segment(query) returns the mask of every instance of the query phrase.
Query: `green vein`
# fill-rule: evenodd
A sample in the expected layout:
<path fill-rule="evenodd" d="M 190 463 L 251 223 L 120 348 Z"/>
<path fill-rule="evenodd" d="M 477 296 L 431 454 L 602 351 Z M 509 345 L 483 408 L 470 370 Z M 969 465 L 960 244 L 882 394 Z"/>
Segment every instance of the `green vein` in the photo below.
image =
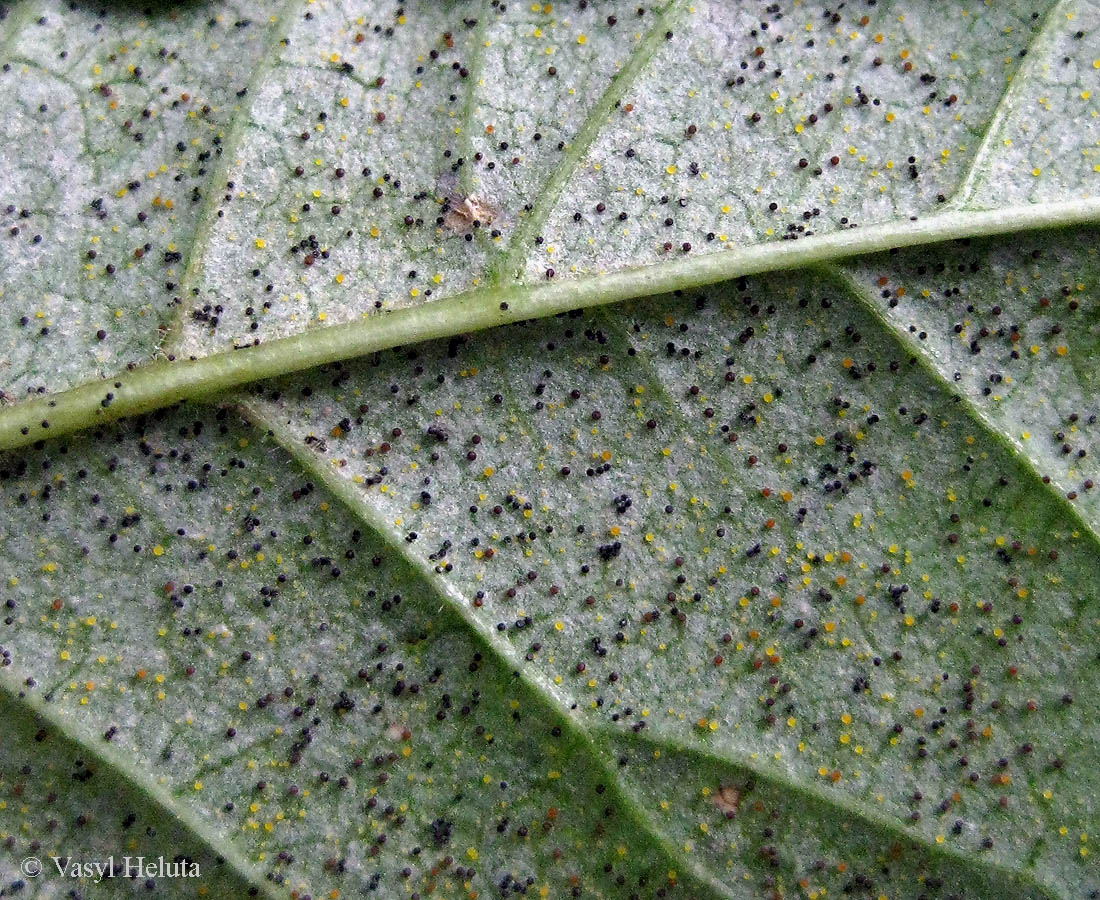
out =
<path fill-rule="evenodd" d="M 1011 77 L 983 134 L 978 149 L 969 166 L 965 177 L 949 201 L 949 208 L 961 208 L 973 197 L 979 177 L 991 174 L 984 167 L 994 150 L 994 141 L 1001 134 L 1004 121 L 1018 109 L 1013 102 L 1016 84 L 1027 83 L 1026 76 L 1039 66 L 1040 53 L 1035 52 L 1058 32 L 1056 25 L 1060 13 L 1063 17 L 1067 9 L 1076 4 L 1070 0 L 1062 0 L 1050 9 L 1027 45 L 1025 61 Z"/>
<path fill-rule="evenodd" d="M 1100 552 L 1100 534 L 1094 524 L 1088 522 L 1074 504 L 1068 500 L 1052 476 L 1048 485 L 1023 445 L 1010 438 L 994 424 L 966 393 L 957 391 L 936 365 L 934 358 L 927 348 L 891 323 L 864 286 L 848 271 L 839 265 L 827 264 L 817 268 L 824 276 L 831 279 L 857 300 L 879 326 L 905 351 L 913 357 L 928 376 L 949 396 L 958 398 L 958 404 L 964 412 L 989 438 L 993 445 L 1000 448 L 1017 463 L 1043 494 L 1051 498 L 1064 515 L 1086 533 L 1096 549 Z"/>
<path fill-rule="evenodd" d="M 28 1 L 9 9 L 9 14 L 5 22 L 5 33 L 0 42 L 0 54 L 5 55 L 9 53 L 13 45 L 18 41 L 23 29 L 31 20 L 35 13 L 35 4 Z"/>
<path fill-rule="evenodd" d="M 521 281 L 523 275 L 522 270 L 531 243 L 542 228 L 575 170 L 605 126 L 614 110 L 656 53 L 670 27 L 682 9 L 681 0 L 671 0 L 658 16 L 655 24 L 634 49 L 628 61 L 615 75 L 563 155 L 561 162 L 543 187 L 531 210 L 519 222 L 513 232 L 507 249 L 490 271 L 487 280 L 492 285 Z"/>
<path fill-rule="evenodd" d="M 460 156 L 465 163 L 459 173 L 460 190 L 467 195 L 471 193 L 473 188 L 471 181 L 473 168 L 472 161 L 474 153 L 472 137 L 473 119 L 478 85 L 484 63 L 485 51 L 485 36 L 487 32 L 487 11 L 483 8 L 471 38 L 473 45 L 470 52 L 466 90 L 460 117 L 461 131 L 459 135 Z"/>
<path fill-rule="evenodd" d="M 249 896 L 259 895 L 276 900 L 283 895 L 219 833 L 152 779 L 147 768 L 142 768 L 111 744 L 89 735 L 56 705 L 45 702 L 39 694 L 23 688 L 9 670 L 0 673 L 0 721 L 17 716 L 31 716 L 38 722 L 45 722 L 59 736 L 79 751 L 83 757 L 93 759 L 116 776 L 157 815 L 162 816 L 186 831 L 216 859 L 220 859 Z"/>
<path fill-rule="evenodd" d="M 192 289 L 197 281 L 216 220 L 215 212 L 221 200 L 229 172 L 234 164 L 238 146 L 246 128 L 256 94 L 280 57 L 283 44 L 294 20 L 293 11 L 303 5 L 303 0 L 286 0 L 272 21 L 265 46 L 253 69 L 246 86 L 247 92 L 242 103 L 234 112 L 229 123 L 220 158 L 208 180 L 180 284 L 180 295 L 183 301 L 170 322 L 160 346 L 168 353 L 178 351 L 183 335 L 183 322 Z"/>
<path fill-rule="evenodd" d="M 335 326 L 319 328 L 274 341 L 186 360 L 157 362 L 55 394 L 37 397 L 0 410 L 0 449 L 13 448 L 189 400 L 210 401 L 243 384 L 389 348 L 636 298 L 708 285 L 745 275 L 803 267 L 858 255 L 952 240 L 1073 226 L 1100 221 L 1100 197 L 978 211 L 954 210 L 915 220 L 904 220 L 790 241 L 777 241 L 682 258 L 656 264 L 566 280 L 475 289 L 443 300 L 395 310 Z"/>
<path fill-rule="evenodd" d="M 681 741 L 649 729 L 638 731 L 600 727 L 607 739 L 643 744 L 650 748 L 691 756 L 734 768 L 787 794 L 801 795 L 813 802 L 870 825 L 893 838 L 917 845 L 929 856 L 943 858 L 967 871 L 980 871 L 1015 884 L 1026 884 L 1049 900 L 1062 900 L 1061 894 L 1023 869 L 1018 869 L 946 844 L 938 844 L 925 836 L 852 797 L 829 791 L 813 783 L 794 780 L 778 770 L 747 758 L 735 759 L 719 754 L 699 743 Z"/>
<path fill-rule="evenodd" d="M 588 763 L 598 768 L 602 777 L 611 785 L 616 802 L 674 866 L 687 871 L 693 880 L 721 897 L 732 897 L 726 885 L 701 868 L 691 859 L 680 854 L 633 799 L 623 790 L 617 771 L 610 763 L 605 750 L 583 725 L 563 712 L 570 704 L 548 677 L 527 667 L 521 655 L 505 642 L 495 640 L 491 631 L 478 621 L 464 595 L 442 578 L 436 577 L 431 568 L 409 550 L 401 532 L 392 525 L 375 505 L 367 502 L 352 482 L 336 474 L 323 458 L 311 452 L 304 452 L 295 435 L 282 423 L 255 406 L 238 404 L 237 410 L 257 428 L 264 431 L 306 472 L 317 479 L 392 551 L 401 557 L 417 577 L 435 593 L 445 608 L 502 667 L 516 674 L 516 679 L 561 725 L 564 738 L 575 748 L 580 748 Z"/>

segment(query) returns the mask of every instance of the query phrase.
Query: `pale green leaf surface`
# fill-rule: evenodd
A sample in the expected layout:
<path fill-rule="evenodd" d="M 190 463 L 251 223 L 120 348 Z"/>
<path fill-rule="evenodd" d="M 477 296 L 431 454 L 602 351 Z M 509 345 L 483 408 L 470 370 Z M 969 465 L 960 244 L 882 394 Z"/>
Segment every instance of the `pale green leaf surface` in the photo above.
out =
<path fill-rule="evenodd" d="M 1008 245 L 991 241 L 959 242 L 944 247 L 934 260 L 918 253 L 873 257 L 847 266 L 852 287 L 900 337 L 910 351 L 926 360 L 972 407 L 989 430 L 998 435 L 1043 478 L 1048 478 L 1051 492 L 1067 498 L 1093 534 L 1100 534 L 1100 493 L 1094 487 L 1100 476 L 1100 461 L 1093 450 L 1097 432 L 1100 324 L 1094 291 L 1099 276 L 1095 229 L 1038 238 L 1031 236 Z"/>
<path fill-rule="evenodd" d="M 247 105 L 249 77 L 265 50 L 274 4 L 185 4 L 148 11 L 124 3 L 111 8 L 30 1 L 8 6 L 0 27 L 0 110 L 6 136 L 0 171 L 0 215 L 4 233 L 0 245 L 0 349 L 0 387 L 16 396 L 38 389 L 60 390 L 150 356 L 180 301 L 180 281 L 197 234 L 213 217 L 226 130 Z"/>
<path fill-rule="evenodd" d="M 1089 114 L 1096 102 L 1081 91 L 1100 80 L 1078 53 L 1077 31 L 1094 34 L 1098 15 L 1091 5 L 1000 4 L 984 9 L 886 3 L 832 14 L 813 7 L 787 9 L 779 21 L 762 22 L 757 10 L 730 3 L 700 6 L 627 96 L 636 102 L 631 113 L 612 117 L 546 224 L 545 242 L 529 259 L 527 277 L 540 277 L 549 264 L 564 274 L 655 262 L 690 245 L 691 253 L 812 234 L 928 214 L 965 187 L 974 207 L 992 207 L 1092 193 L 1099 127 Z M 595 199 L 630 213 L 626 224 L 593 214 Z M 969 173 L 981 170 L 980 190 L 966 183 Z M 1010 154 L 1001 150 L 1005 139 L 1016 139 Z M 683 65 L 681 38 L 688 47 L 689 65 Z M 1049 131 L 1051 120 L 1075 125 Z"/>
<path fill-rule="evenodd" d="M 293 333 L 318 324 L 347 321 L 378 309 L 419 303 L 478 284 L 528 204 L 538 196 L 618 69 L 637 55 L 636 67 L 648 59 L 652 13 L 628 27 L 609 28 L 596 4 L 564 17 L 510 3 L 507 11 L 463 5 L 408 4 L 381 22 L 364 19 L 357 4 L 333 4 L 297 21 L 273 76 L 258 94 L 231 176 L 237 188 L 206 243 L 191 305 L 178 350 L 191 354 Z M 473 193 L 500 209 L 491 233 L 457 234 L 440 224 L 443 199 Z M 226 286 L 256 271 L 246 303 L 243 295 L 227 303 Z M 221 307 L 213 330 L 204 313 L 212 306 Z M 546 73 L 551 62 L 561 73 L 556 79 Z"/>
<path fill-rule="evenodd" d="M 297 20 L 270 76 L 256 94 L 229 175 L 235 186 L 200 248 L 178 351 L 193 354 L 285 335 L 455 293 L 489 279 L 533 281 L 654 263 L 689 246 L 694 254 L 929 213 L 965 186 L 978 207 L 1091 194 L 1097 129 L 1089 87 L 1097 80 L 1085 59 L 1062 63 L 1067 46 L 1096 31 L 1094 7 L 1066 2 L 1052 8 L 1026 3 L 945 16 L 935 6 L 868 8 L 866 17 L 799 8 L 762 25 L 757 12 L 721 4 L 670 5 L 659 22 L 624 7 L 609 26 L 607 5 L 549 13 L 516 5 L 475 16 L 464 6 L 447 13 L 403 6 L 404 24 L 364 22 L 337 4 Z M 469 242 L 437 224 L 448 181 L 500 208 L 492 232 Z M 1050 148 L 1031 111 L 1080 123 Z M 979 163 L 996 178 L 965 183 Z M 1024 57 L 1027 77 L 1012 83 Z M 245 288 L 230 301 L 228 284 Z M 1011 155 L 1000 152 L 1011 130 Z M 451 48 L 435 32 L 451 33 Z"/>
<path fill-rule="evenodd" d="M 1056 838 L 1069 817 L 1085 831 L 1098 812 L 1090 768 L 1097 726 L 1095 697 L 1071 689 L 1096 677 L 1094 573 L 1098 548 L 1090 492 L 1069 503 L 1036 470 L 1080 480 L 1091 459 L 1052 463 L 1049 432 L 1036 436 L 1034 458 L 995 431 L 977 399 L 958 403 L 952 380 L 920 366 L 907 341 L 889 333 L 844 276 L 824 273 L 737 284 L 700 298 L 635 305 L 628 313 L 563 320 L 450 346 L 458 361 L 447 363 L 442 348 L 391 355 L 265 391 L 264 416 L 286 445 L 331 480 L 348 479 L 352 498 L 418 552 L 454 566 L 443 577 L 466 598 L 484 592 L 480 627 L 511 638 L 518 650 L 541 638 L 545 648 L 530 663 L 564 685 L 588 721 L 633 724 L 644 709 L 645 732 L 659 749 L 664 741 L 806 785 L 837 782 L 830 796 L 913 823 L 913 832 L 1046 880 L 1063 878 L 1080 847 Z M 1093 232 L 1068 232 L 989 258 L 984 246 L 953 252 L 950 287 L 979 292 L 995 266 L 1025 265 L 1037 253 L 1089 273 Z M 1093 402 L 1033 385 L 1026 407 L 1078 408 L 1077 449 L 1092 449 Z M 517 615 L 532 617 L 537 634 L 513 626 Z M 1038 735 L 1065 737 L 1041 753 Z"/>
<path fill-rule="evenodd" d="M 217 896 L 244 895 L 249 888 L 276 895 L 275 884 L 307 893 L 340 888 L 355 894 L 378 887 L 382 895 L 423 890 L 437 879 L 450 893 L 468 879 L 485 889 L 505 871 L 564 881 L 573 870 L 593 879 L 573 853 L 582 834 L 613 860 L 616 846 L 631 846 L 624 871 L 668 876 L 651 837 L 631 831 L 631 818 L 610 783 L 611 815 L 592 804 L 601 770 L 576 754 L 607 750 L 578 743 L 564 715 L 545 706 L 469 633 L 427 584 L 290 464 L 283 453 L 261 447 L 247 431 L 211 420 L 205 429 L 177 414 L 160 424 L 112 436 L 102 453 L 83 440 L 68 450 L 84 469 L 46 451 L 23 476 L 5 469 L 6 486 L 27 487 L 27 500 L 15 493 L 4 537 L 5 558 L 34 560 L 33 566 L 5 567 L 4 718 L 2 787 L 3 887 L 14 890 L 16 860 L 32 854 L 89 856 L 130 851 L 129 832 L 197 819 L 186 838 L 239 856 L 229 876 L 211 866 L 203 883 Z M 126 761 L 119 778 L 102 759 L 85 763 L 89 780 L 65 778 L 63 816 L 46 797 L 64 761 L 44 767 L 35 740 L 34 711 L 13 698 L 28 686 L 53 715 L 38 744 L 63 727 L 94 757 L 105 748 Z M 157 887 L 174 895 L 195 896 L 196 882 L 162 880 Z M 69 885 L 47 872 L 40 881 L 44 896 L 64 896 Z M 149 784 L 160 790 L 159 804 L 144 808 L 130 798 Z M 543 835 L 543 820 L 556 824 L 553 806 L 560 806 L 563 835 Z M 169 856 L 192 849 L 164 835 L 160 851 Z M 577 803 L 560 794 L 554 770 L 566 774 Z M 68 585 L 85 579 L 99 591 L 72 593 Z M 556 864 L 550 851 L 560 842 L 571 854 Z M 65 822 L 59 830 L 45 826 L 50 815 Z M 522 826 L 536 833 L 532 842 L 515 833 Z M 110 796 L 121 777 L 122 797 Z"/>
<path fill-rule="evenodd" d="M 817 7 L 671 3 L 662 10 L 592 4 L 426 5 L 367 11 L 352 4 L 291 2 L 274 8 L 186 5 L 163 13 L 27 2 L 7 9 L 0 38 L 15 89 L 0 96 L 18 134 L 6 144 L 3 321 L 6 390 L 63 389 L 163 349 L 195 356 L 440 298 L 438 321 L 377 317 L 387 347 L 427 334 L 453 336 L 255 385 L 221 410 L 186 408 L 51 441 L 0 458 L 0 896 L 196 896 L 436 896 L 1089 898 L 1100 889 L 1095 860 L 1099 760 L 1096 455 L 1097 234 L 1083 227 L 895 252 L 462 336 L 445 297 L 466 288 L 552 281 L 562 296 L 530 297 L 533 316 L 568 308 L 571 278 L 584 305 L 644 293 L 637 285 L 581 296 L 585 275 L 631 268 L 682 260 L 780 241 L 935 217 L 936 209 L 1041 211 L 1094 194 L 1098 12 L 1091 2 Z M 87 884 L 19 874 L 25 856 L 129 854 L 193 857 L 203 878 Z M 501 206 L 500 219 L 466 239 L 435 224 L 450 185 Z M 500 295 L 473 293 L 471 323 L 493 325 Z M 118 376 L 117 392 L 161 376 L 152 369 Z M 717 280 L 707 267 L 683 271 L 684 284 Z"/>
<path fill-rule="evenodd" d="M 429 886 L 491 890 L 504 879 L 607 895 L 644 887 L 671 895 L 739 896 L 773 880 L 804 876 L 820 887 L 870 883 L 906 897 L 924 880 L 947 892 L 1043 897 L 1032 881 L 990 861 L 973 865 L 904 836 L 897 826 L 811 784 L 797 786 L 785 767 L 707 747 L 681 747 L 663 731 L 654 738 L 626 729 L 621 684 L 671 703 L 630 660 L 655 638 L 693 644 L 690 632 L 633 633 L 603 715 L 574 674 L 563 686 L 551 680 L 556 655 L 588 659 L 598 608 L 562 610 L 568 629 L 550 633 L 535 601 L 529 630 L 553 664 L 548 670 L 523 658 L 527 642 L 494 637 L 490 620 L 457 605 L 452 586 L 433 583 L 430 566 L 413 572 L 396 549 L 360 532 L 360 523 L 282 455 L 213 416 L 203 430 L 178 413 L 134 430 L 121 427 L 94 450 L 86 439 L 31 455 L 5 475 L 14 492 L 4 550 L 34 563 L 8 569 L 5 629 L 3 807 L 6 888 L 17 889 L 16 860 L 29 855 L 188 854 L 206 873 L 197 883 L 155 878 L 151 889 L 187 897 L 201 884 L 223 896 L 288 889 L 402 895 Z M 722 786 L 739 792 L 744 809 L 728 821 L 712 799 Z M 66 883 L 42 875 L 35 892 L 63 897 Z M 667 715 L 639 707 L 628 720 L 667 720 Z M 74 579 L 96 583 L 98 594 L 68 590 Z M 209 847 L 232 860 L 214 868 Z M 151 850 L 135 837 L 158 831 Z M 888 873 L 879 871 L 882 856 L 895 857 Z"/>
<path fill-rule="evenodd" d="M 1095 112 L 1095 93 L 1100 84 L 1100 56 L 1094 54 L 1100 10 L 1094 2 L 1059 4 L 1051 11 L 1007 90 L 992 121 L 987 125 L 983 140 L 953 201 L 974 208 L 990 208 L 1024 202 L 1041 203 L 1081 190 L 1094 194 L 1098 168 L 1097 151 L 1100 129 Z"/>
<path fill-rule="evenodd" d="M 176 883 L 193 889 L 216 882 L 226 894 L 245 894 L 251 886 L 242 874 L 239 860 L 227 861 L 224 846 L 212 847 L 196 835 L 196 818 L 178 807 L 172 816 L 163 815 L 163 791 L 145 784 L 141 789 L 123 773 L 130 764 L 95 745 L 102 737 L 84 734 L 81 725 L 67 718 L 60 725 L 36 700 L 5 682 L 0 698 L 4 734 L 0 746 L 3 761 L 0 778 L 6 800 L 2 813 L 6 847 L 0 889 L 5 897 L 31 894 L 36 881 L 20 877 L 35 870 L 17 871 L 10 851 L 40 867 L 38 876 L 53 884 L 36 893 L 42 896 L 73 896 L 72 890 L 107 891 L 128 876 L 133 879 L 117 895 L 136 895 L 172 883 L 161 874 L 185 873 L 187 878 Z M 66 891 L 57 870 L 98 863 L 101 868 L 82 870 L 83 880 L 74 876 Z M 171 760 L 170 751 L 160 758 L 163 764 Z M 6 831 L 21 832 L 21 840 Z M 32 716 L 28 706 L 42 712 Z M 199 867 L 193 878 L 191 865 Z"/>

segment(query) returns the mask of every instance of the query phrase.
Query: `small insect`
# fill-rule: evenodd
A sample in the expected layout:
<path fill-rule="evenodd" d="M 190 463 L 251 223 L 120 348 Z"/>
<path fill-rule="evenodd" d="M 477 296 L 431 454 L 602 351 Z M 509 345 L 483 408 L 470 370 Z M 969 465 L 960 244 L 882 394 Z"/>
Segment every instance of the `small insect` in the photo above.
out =
<path fill-rule="evenodd" d="M 455 234 L 464 235 L 479 227 L 491 225 L 499 215 L 499 210 L 489 202 L 470 195 L 456 200 L 447 199 L 444 205 L 444 218 L 443 225 L 449 231 Z"/>
<path fill-rule="evenodd" d="M 714 796 L 714 802 L 716 807 L 729 819 L 735 818 L 739 810 L 741 798 L 741 792 L 738 788 L 731 785 L 721 785 Z"/>
<path fill-rule="evenodd" d="M 313 435 L 310 435 L 305 438 L 305 443 L 320 452 L 324 452 L 327 451 L 327 443 L 322 439 Z"/>
<path fill-rule="evenodd" d="M 457 179 L 448 178 L 440 181 L 445 197 L 443 204 L 443 227 L 452 234 L 467 235 L 477 228 L 488 226 L 501 216 L 501 210 L 491 201 L 457 191 Z"/>

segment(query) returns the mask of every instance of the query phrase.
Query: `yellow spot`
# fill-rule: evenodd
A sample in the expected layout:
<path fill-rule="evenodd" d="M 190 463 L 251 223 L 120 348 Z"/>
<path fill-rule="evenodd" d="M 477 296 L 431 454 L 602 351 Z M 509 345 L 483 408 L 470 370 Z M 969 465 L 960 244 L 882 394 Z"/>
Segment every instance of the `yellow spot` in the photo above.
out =
<path fill-rule="evenodd" d="M 577 38 L 577 44 L 583 45 L 587 43 L 587 36 L 583 34 L 579 34 Z"/>
<path fill-rule="evenodd" d="M 266 246 L 266 241 L 260 237 L 255 240 L 255 245 L 257 249 L 264 249 Z"/>
<path fill-rule="evenodd" d="M 674 165 L 670 165 L 666 167 L 666 172 L 671 175 L 676 174 L 678 168 Z"/>

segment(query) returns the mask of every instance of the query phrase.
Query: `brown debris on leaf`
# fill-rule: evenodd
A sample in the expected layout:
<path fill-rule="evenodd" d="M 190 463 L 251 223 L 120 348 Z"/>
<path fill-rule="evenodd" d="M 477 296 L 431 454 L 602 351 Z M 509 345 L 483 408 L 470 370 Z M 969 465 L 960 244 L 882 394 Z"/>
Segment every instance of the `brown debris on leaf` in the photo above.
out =
<path fill-rule="evenodd" d="M 500 214 L 498 209 L 490 202 L 469 196 L 455 199 L 449 199 L 445 205 L 444 218 L 444 227 L 452 233 L 462 235 L 470 233 L 474 228 L 491 225 Z"/>
<path fill-rule="evenodd" d="M 714 796 L 714 802 L 718 809 L 729 819 L 733 818 L 738 814 L 741 798 L 741 790 L 733 785 L 721 785 Z"/>

